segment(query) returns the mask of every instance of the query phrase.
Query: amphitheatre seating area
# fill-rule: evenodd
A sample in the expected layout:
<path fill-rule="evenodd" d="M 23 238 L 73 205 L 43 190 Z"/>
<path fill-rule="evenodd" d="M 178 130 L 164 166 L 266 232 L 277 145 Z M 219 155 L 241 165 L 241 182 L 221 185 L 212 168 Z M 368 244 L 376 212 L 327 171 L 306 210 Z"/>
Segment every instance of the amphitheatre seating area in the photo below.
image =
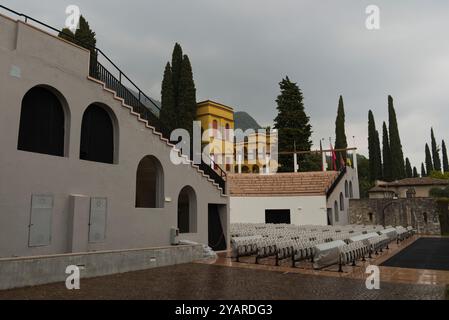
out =
<path fill-rule="evenodd" d="M 344 265 L 356 266 L 356 261 L 366 261 L 366 258 L 371 258 L 373 254 L 377 255 L 384 250 L 389 250 L 389 243 L 404 241 L 416 233 L 412 227 L 405 228 L 401 226 L 396 227 L 375 225 L 371 226 L 358 225 L 338 226 L 300 226 L 281 224 L 231 224 L 231 238 L 232 258 L 239 262 L 242 257 L 253 257 L 256 265 L 266 258 L 274 258 L 277 267 L 285 260 L 289 261 L 292 267 L 297 267 L 301 261 L 311 261 L 315 269 L 320 269 L 333 265 L 338 265 L 341 272 Z"/>

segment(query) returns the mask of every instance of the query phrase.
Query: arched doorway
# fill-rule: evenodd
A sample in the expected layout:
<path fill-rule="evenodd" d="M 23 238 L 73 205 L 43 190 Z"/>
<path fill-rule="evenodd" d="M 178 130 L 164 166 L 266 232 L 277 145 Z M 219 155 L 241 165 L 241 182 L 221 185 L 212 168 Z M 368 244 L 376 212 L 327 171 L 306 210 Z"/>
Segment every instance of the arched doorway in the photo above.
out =
<path fill-rule="evenodd" d="M 137 168 L 136 183 L 136 208 L 164 208 L 164 175 L 163 168 L 159 160 L 155 156 L 148 155 L 141 160 Z"/>
<path fill-rule="evenodd" d="M 196 194 L 193 188 L 189 186 L 185 186 L 181 191 L 178 198 L 178 227 L 181 233 L 197 233 L 197 201 Z"/>

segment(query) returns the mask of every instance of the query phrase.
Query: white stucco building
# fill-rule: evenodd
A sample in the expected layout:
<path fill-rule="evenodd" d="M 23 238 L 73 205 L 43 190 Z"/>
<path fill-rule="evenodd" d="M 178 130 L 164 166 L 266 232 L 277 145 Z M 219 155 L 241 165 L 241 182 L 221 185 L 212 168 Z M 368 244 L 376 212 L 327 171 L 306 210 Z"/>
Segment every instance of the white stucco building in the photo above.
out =
<path fill-rule="evenodd" d="M 349 223 L 348 216 L 349 199 L 359 199 L 359 183 L 356 169 L 348 167 L 341 172 L 330 171 L 324 172 L 290 173 L 267 175 L 231 175 L 227 178 L 230 192 L 230 207 L 231 223 L 289 223 L 297 225 L 345 225 Z"/>
<path fill-rule="evenodd" d="M 229 220 L 228 198 L 218 183 L 192 163 L 176 165 L 169 158 L 174 147 L 162 136 L 144 113 L 151 114 L 140 104 L 140 93 L 131 92 L 121 81 L 124 76 L 111 73 L 98 63 L 93 66 L 89 51 L 27 23 L 0 14 L 0 258 L 48 255 L 171 246 L 171 228 L 180 227 L 181 238 L 226 249 Z"/>

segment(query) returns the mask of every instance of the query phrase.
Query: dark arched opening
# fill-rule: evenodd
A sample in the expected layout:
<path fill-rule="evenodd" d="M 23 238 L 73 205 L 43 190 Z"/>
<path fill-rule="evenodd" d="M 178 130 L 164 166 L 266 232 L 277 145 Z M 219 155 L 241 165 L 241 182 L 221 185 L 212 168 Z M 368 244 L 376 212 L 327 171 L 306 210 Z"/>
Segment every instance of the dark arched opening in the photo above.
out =
<path fill-rule="evenodd" d="M 50 90 L 45 87 L 39 86 L 31 89 L 26 93 L 22 101 L 18 143 L 18 150 L 38 153 L 62 157 L 64 156 L 65 132 L 66 119 L 63 106 L 60 99 Z"/>
<path fill-rule="evenodd" d="M 91 104 L 86 110 L 83 115 L 81 131 L 80 155 L 80 159 L 90 161 L 112 164 L 114 163 L 114 127 L 112 119 L 108 111 L 102 106 L 98 104 Z"/>
<path fill-rule="evenodd" d="M 197 205 L 196 194 L 193 188 L 189 186 L 185 186 L 181 191 L 178 198 L 178 226 L 180 233 L 197 233 Z"/>
<path fill-rule="evenodd" d="M 163 208 L 164 204 L 164 175 L 162 166 L 158 159 L 153 156 L 145 156 L 140 162 L 137 169 L 136 186 L 136 208 Z"/>

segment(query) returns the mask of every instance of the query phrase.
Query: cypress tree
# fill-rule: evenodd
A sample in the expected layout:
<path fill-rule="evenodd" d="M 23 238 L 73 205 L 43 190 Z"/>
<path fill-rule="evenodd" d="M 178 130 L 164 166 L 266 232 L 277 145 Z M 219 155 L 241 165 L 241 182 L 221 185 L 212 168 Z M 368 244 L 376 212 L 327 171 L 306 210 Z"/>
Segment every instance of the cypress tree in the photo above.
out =
<path fill-rule="evenodd" d="M 369 178 L 371 182 L 373 182 L 382 178 L 382 165 L 380 144 L 379 135 L 378 130 L 377 132 L 374 116 L 371 110 L 369 111 L 368 132 L 368 137 L 369 159 Z"/>
<path fill-rule="evenodd" d="M 196 117 L 196 111 L 197 107 L 196 98 L 196 90 L 193 78 L 193 73 L 190 61 L 187 55 L 183 55 L 182 47 L 176 42 L 172 56 L 172 64 L 168 63 L 165 69 L 162 85 L 161 112 L 161 120 L 170 131 L 177 128 L 186 129 L 192 135 L 193 129 L 192 125 Z"/>
<path fill-rule="evenodd" d="M 425 149 L 425 156 L 426 172 L 426 176 L 430 176 L 430 175 L 434 169 L 431 154 L 430 149 L 428 144 L 426 144 Z"/>
<path fill-rule="evenodd" d="M 441 173 L 441 163 L 439 151 L 440 153 L 440 151 L 437 145 L 435 137 L 433 128 L 431 128 L 431 141 L 432 153 L 433 165 L 434 171 L 440 171 Z"/>
<path fill-rule="evenodd" d="M 407 179 L 408 178 L 412 178 L 413 176 L 413 170 L 411 166 L 411 164 L 409 158 L 406 158 L 406 163 L 405 170 Z"/>
<path fill-rule="evenodd" d="M 386 123 L 384 121 L 383 126 L 383 179 L 386 181 L 393 181 L 392 168 L 391 154 L 389 137 Z"/>
<path fill-rule="evenodd" d="M 335 149 L 347 149 L 348 145 L 345 130 L 345 115 L 343 98 L 344 97 L 340 96 L 337 115 L 336 124 L 336 136 Z M 346 165 L 347 161 L 347 152 L 337 152 L 337 162 L 338 168 L 342 168 L 341 159 Z"/>
<path fill-rule="evenodd" d="M 423 162 L 421 165 L 421 177 L 426 177 L 427 175 L 424 164 Z"/>
<path fill-rule="evenodd" d="M 173 84 L 174 96 L 175 106 L 179 106 L 179 100 L 178 102 L 180 92 L 179 91 L 179 86 L 180 82 L 181 74 L 183 59 L 183 52 L 182 48 L 180 44 L 176 43 L 173 51 L 172 58 L 172 62 L 171 67 L 172 65 Z"/>
<path fill-rule="evenodd" d="M 413 167 L 413 177 L 415 178 L 419 178 L 419 176 L 418 171 L 416 167 Z"/>
<path fill-rule="evenodd" d="M 297 84 L 292 82 L 287 77 L 279 83 L 281 92 L 276 101 L 277 105 L 278 114 L 275 120 L 275 127 L 278 131 L 278 139 L 279 143 L 278 147 L 280 152 L 290 152 L 294 150 L 294 145 L 299 150 L 306 151 L 310 151 L 312 144 L 311 140 L 312 128 L 309 122 L 310 118 L 306 115 L 303 100 L 303 95 Z M 293 155 L 279 155 L 280 172 L 294 172 Z M 299 161 L 304 161 L 304 157 L 300 157 Z"/>
<path fill-rule="evenodd" d="M 176 117 L 174 97 L 173 78 L 172 71 L 170 63 L 167 63 L 164 73 L 164 76 L 162 84 L 161 99 L 161 104 L 160 119 L 163 124 L 167 129 L 170 132 L 177 127 L 177 123 L 175 121 Z"/>
<path fill-rule="evenodd" d="M 442 146 L 443 164 L 443 168 L 444 172 L 449 172 L 449 162 L 448 158 L 446 145 L 444 139 L 442 142 Z"/>
<path fill-rule="evenodd" d="M 59 37 L 88 49 L 91 52 L 90 57 L 91 68 L 96 66 L 97 58 L 97 54 L 95 49 L 97 42 L 96 37 L 96 33 L 91 29 L 87 20 L 81 15 L 80 17 L 78 29 L 73 34 L 71 30 L 64 28 L 60 34 L 59 32 Z"/>
<path fill-rule="evenodd" d="M 180 120 L 179 127 L 188 130 L 192 136 L 193 129 L 192 125 L 196 117 L 197 104 L 196 99 L 196 90 L 193 78 L 193 74 L 191 64 L 189 59 L 187 55 L 184 55 L 182 63 L 180 77 L 179 82 L 178 105 L 179 114 L 178 119 Z"/>
<path fill-rule="evenodd" d="M 404 158 L 401 141 L 399 133 L 397 119 L 393 99 L 390 95 L 388 98 L 389 120 L 389 131 L 391 159 L 391 168 L 392 176 L 393 180 L 397 180 L 401 179 L 405 177 L 405 167 Z"/>

